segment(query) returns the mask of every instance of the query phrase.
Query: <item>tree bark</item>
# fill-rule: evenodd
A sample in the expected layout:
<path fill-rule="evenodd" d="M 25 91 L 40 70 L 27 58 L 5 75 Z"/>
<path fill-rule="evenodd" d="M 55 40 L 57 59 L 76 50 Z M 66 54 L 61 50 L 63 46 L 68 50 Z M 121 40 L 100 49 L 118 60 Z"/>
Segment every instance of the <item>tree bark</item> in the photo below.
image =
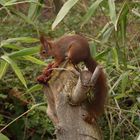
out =
<path fill-rule="evenodd" d="M 57 140 L 103 140 L 102 136 L 101 131 L 95 119 L 92 125 L 84 121 L 83 118 L 84 115 L 87 114 L 86 107 L 87 98 L 87 94 L 93 86 L 100 72 L 100 68 L 99 67 L 95 70 L 94 74 L 86 70 L 80 72 L 80 75 L 71 64 L 67 63 L 64 68 L 59 68 L 54 70 L 52 74 L 52 78 L 51 79 L 45 87 L 44 85 L 44 92 L 47 97 L 47 101 L 48 105 L 47 113 L 49 117 L 52 121 L 56 129 L 56 136 Z"/>

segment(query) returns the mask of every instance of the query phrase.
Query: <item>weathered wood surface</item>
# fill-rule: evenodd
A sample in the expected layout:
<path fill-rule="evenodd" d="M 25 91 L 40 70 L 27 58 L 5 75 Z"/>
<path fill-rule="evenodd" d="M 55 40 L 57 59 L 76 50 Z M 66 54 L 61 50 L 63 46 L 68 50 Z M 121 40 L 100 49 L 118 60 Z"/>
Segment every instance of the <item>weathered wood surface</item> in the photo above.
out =
<path fill-rule="evenodd" d="M 73 65 L 67 64 L 66 64 L 65 68 L 59 68 L 55 70 L 52 74 L 53 75 L 50 81 L 49 82 L 49 86 L 44 86 L 44 93 L 46 94 L 47 98 L 48 106 L 47 113 L 56 128 L 56 134 L 57 140 L 102 140 L 102 136 L 101 131 L 98 125 L 97 124 L 96 120 L 91 124 L 86 123 L 83 119 L 86 113 L 87 114 L 85 106 L 87 99 L 87 93 L 90 89 L 89 82 L 91 79 L 92 75 L 89 71 L 85 71 L 80 74 L 74 69 Z M 93 82 L 97 81 L 96 80 L 96 76 L 97 78 L 99 73 L 99 68 L 97 70 L 93 77 Z"/>

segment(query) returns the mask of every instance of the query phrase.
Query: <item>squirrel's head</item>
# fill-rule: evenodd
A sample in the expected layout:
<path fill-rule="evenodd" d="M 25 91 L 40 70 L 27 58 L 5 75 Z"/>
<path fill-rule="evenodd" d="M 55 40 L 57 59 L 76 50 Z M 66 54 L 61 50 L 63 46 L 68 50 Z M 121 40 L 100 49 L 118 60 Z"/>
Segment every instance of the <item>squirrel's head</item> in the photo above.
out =
<path fill-rule="evenodd" d="M 41 46 L 40 50 L 40 54 L 41 58 L 45 59 L 49 57 L 50 56 L 52 56 L 52 43 L 50 40 L 49 42 L 47 38 L 44 37 L 46 36 L 41 35 L 40 38 Z"/>

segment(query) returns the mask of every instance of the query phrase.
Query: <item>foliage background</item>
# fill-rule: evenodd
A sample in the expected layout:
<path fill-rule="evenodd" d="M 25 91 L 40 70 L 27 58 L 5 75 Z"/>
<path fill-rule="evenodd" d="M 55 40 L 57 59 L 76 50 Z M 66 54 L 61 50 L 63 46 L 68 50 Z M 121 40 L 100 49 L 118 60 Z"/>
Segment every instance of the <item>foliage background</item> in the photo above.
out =
<path fill-rule="evenodd" d="M 83 35 L 89 40 L 92 56 L 105 67 L 108 79 L 109 93 L 108 102 L 105 113 L 99 121 L 101 127 L 105 138 L 105 140 L 119 140 L 128 139 L 126 140 L 138 139 L 140 131 L 140 60 L 140 2 L 135 0 L 130 1 L 128 0 L 119 1 L 109 0 L 70 0 L 66 1 L 62 0 L 47 1 L 43 0 L 29 0 L 25 1 L 11 0 L 1 0 L 0 3 L 0 79 L 0 133 L 0 140 L 10 139 L 17 140 L 21 139 L 26 140 L 46 140 L 55 138 L 53 125 L 47 117 L 45 117 L 47 104 L 44 99 L 41 86 L 37 84 L 36 79 L 43 67 L 47 64 L 40 60 L 38 55 L 40 43 L 38 39 L 40 32 L 44 32 L 48 37 L 53 39 L 65 34 L 76 33 Z"/>

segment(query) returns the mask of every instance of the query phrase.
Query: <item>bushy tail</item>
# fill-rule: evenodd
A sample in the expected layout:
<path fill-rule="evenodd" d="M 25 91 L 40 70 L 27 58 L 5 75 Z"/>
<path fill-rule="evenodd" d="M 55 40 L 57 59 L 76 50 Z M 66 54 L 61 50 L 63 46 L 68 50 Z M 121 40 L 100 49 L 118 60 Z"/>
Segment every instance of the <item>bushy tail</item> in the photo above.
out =
<path fill-rule="evenodd" d="M 94 86 L 93 91 L 94 97 L 93 99 L 89 104 L 87 108 L 90 116 L 92 117 L 96 117 L 96 118 L 100 116 L 104 111 L 104 106 L 106 101 L 107 93 L 107 84 L 106 77 L 102 69 L 101 72 L 99 76 L 95 85 Z M 95 69 L 98 64 L 91 56 L 90 58 L 85 61 L 85 64 L 89 71 L 91 71 L 93 73 Z"/>

